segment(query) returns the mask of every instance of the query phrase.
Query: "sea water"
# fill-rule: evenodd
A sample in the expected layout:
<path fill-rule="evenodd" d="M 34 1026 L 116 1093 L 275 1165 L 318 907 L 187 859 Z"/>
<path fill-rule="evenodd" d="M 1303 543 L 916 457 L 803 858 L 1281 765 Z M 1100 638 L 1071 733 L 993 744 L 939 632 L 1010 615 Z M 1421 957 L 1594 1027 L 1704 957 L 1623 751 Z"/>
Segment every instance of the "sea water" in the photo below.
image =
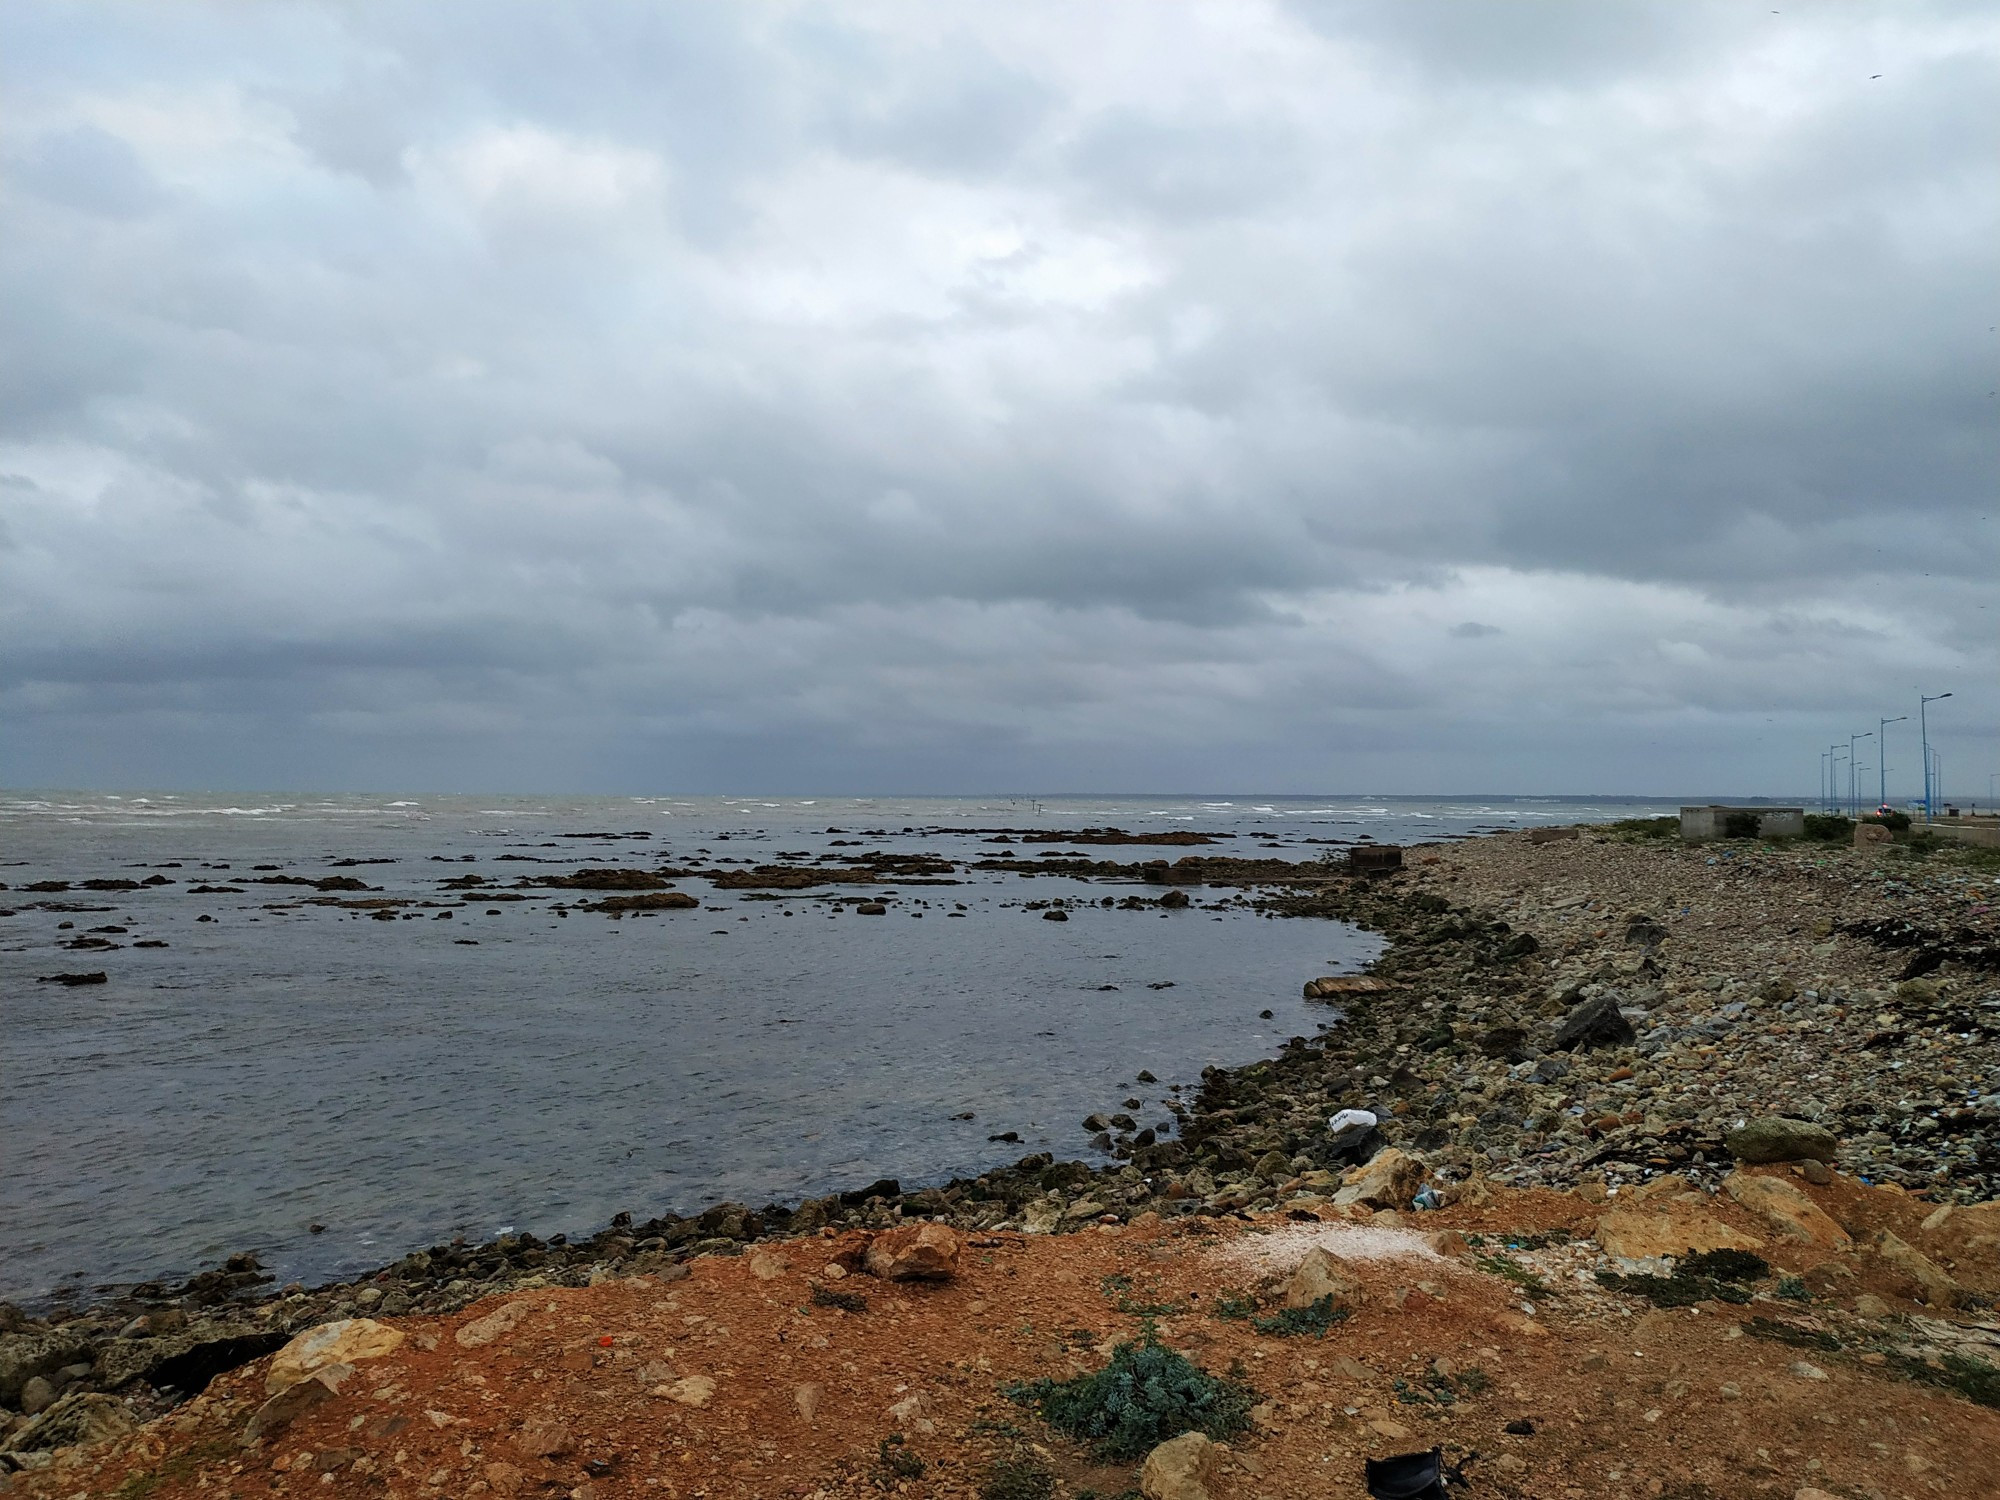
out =
<path fill-rule="evenodd" d="M 1331 921 L 1269 919 L 1239 905 L 1165 913 L 1095 905 L 1144 885 L 972 870 L 964 861 L 1061 851 L 1126 862 L 1196 853 L 1317 860 L 1363 838 L 1396 843 L 1659 810 L 1615 802 L 1194 798 L 957 799 L 233 797 L 0 793 L 0 1025 L 0 1296 L 32 1300 L 148 1278 L 181 1276 L 249 1248 L 283 1279 L 346 1275 L 455 1234 L 589 1232 L 617 1213 L 688 1212 L 722 1199 L 791 1201 L 893 1175 L 908 1188 L 1008 1162 L 1031 1150 L 1090 1157 L 1082 1116 L 1137 1098 L 1140 1124 L 1164 1125 L 1206 1067 L 1251 1061 L 1335 1018 L 1299 997 L 1305 978 L 1360 968 L 1379 951 L 1375 937 Z M 496 884 L 583 867 L 800 863 L 826 853 L 923 850 L 961 862 L 954 885 L 835 885 L 769 899 L 682 879 L 703 907 L 618 920 L 531 900 L 414 908 L 414 920 L 318 903 L 308 887 L 250 883 L 268 874 L 357 876 L 373 889 L 340 898 L 459 901 L 441 882 L 475 872 Z M 1199 849 L 992 843 L 996 830 L 1103 827 L 1233 834 Z M 176 883 L 132 891 L 86 892 L 76 882 L 159 874 Z M 859 916 L 826 896 L 886 898 L 887 917 Z M 108 983 L 70 988 L 41 976 L 102 969 Z M 1024 902 L 1068 901 L 1070 921 L 1046 922 Z M 47 879 L 73 882 L 65 893 L 23 891 Z M 599 893 L 559 891 L 570 907 Z"/>

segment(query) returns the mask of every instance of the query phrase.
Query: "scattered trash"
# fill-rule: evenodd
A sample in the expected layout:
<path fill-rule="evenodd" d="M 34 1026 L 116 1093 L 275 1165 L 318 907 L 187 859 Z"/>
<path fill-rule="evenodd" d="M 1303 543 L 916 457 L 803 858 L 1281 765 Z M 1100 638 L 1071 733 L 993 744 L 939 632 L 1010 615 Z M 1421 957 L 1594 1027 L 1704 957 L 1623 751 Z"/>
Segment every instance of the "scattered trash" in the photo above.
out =
<path fill-rule="evenodd" d="M 1407 1454 L 1365 1462 L 1365 1477 L 1368 1494 L 1376 1500 L 1445 1500 L 1440 1448 L 1434 1448 L 1427 1452 Z"/>
<path fill-rule="evenodd" d="M 1336 1145 L 1359 1139 L 1379 1124 L 1378 1116 L 1370 1111 L 1358 1109 L 1344 1109 L 1330 1118 L 1328 1129 Z"/>
<path fill-rule="evenodd" d="M 1441 1197 L 1433 1187 L 1427 1185 L 1419 1190 L 1412 1200 L 1413 1207 L 1418 1210 L 1436 1210 L 1444 1206 Z"/>

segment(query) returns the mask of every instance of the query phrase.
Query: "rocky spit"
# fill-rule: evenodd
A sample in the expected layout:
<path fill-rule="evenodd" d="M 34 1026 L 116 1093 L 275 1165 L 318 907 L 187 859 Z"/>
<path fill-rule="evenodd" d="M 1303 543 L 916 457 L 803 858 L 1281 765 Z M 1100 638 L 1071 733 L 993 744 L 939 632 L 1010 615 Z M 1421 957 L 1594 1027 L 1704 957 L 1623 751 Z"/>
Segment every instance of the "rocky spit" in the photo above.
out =
<path fill-rule="evenodd" d="M 1798 1180 L 1908 1198 L 1934 1238 L 1842 1234 L 1849 1278 L 1823 1273 L 1820 1296 L 1878 1282 L 1940 1309 L 1991 1313 L 1993 1237 L 1964 1227 L 1988 1222 L 2000 1177 L 2000 933 L 1991 894 L 1998 871 L 1975 855 L 1888 845 L 1683 845 L 1645 830 L 1513 834 L 1407 851 L 1401 871 L 1357 877 L 1336 865 L 1191 855 L 1174 861 L 1037 860 L 1037 869 L 1145 882 L 1162 908 L 1252 900 L 1274 919 L 1340 918 L 1385 934 L 1391 945 L 1363 982 L 1300 981 L 1331 1003 L 1323 1030 L 1248 1068 L 1210 1071 L 1166 1119 L 1140 1121 L 1116 1100 L 1077 1128 L 1094 1161 L 1037 1154 L 979 1177 L 907 1191 L 891 1180 L 795 1205 L 720 1204 L 692 1217 L 620 1217 L 590 1238 L 519 1236 L 435 1245 L 349 1283 L 278 1287 L 249 1253 L 179 1285 L 145 1284 L 93 1306 L 38 1318 L 0 1304 L 0 1467 L 34 1470 L 170 1411 L 220 1377 L 331 1321 L 441 1319 L 497 1294 L 677 1281 L 704 1259 L 740 1257 L 779 1242 L 889 1233 L 929 1220 L 962 1235 L 1031 1237 L 1150 1224 L 1417 1218 L 1419 1189 L 1447 1215 L 1550 1190 L 1591 1218 L 1663 1195 L 1806 1223 L 1791 1202 L 1774 1209 L 1743 1169 L 1773 1161 Z M 1328 1116 L 1349 1107 L 1374 1111 L 1382 1134 L 1357 1166 L 1328 1137 Z M 1689 1247 L 1616 1240 L 1619 1264 L 1644 1267 Z"/>

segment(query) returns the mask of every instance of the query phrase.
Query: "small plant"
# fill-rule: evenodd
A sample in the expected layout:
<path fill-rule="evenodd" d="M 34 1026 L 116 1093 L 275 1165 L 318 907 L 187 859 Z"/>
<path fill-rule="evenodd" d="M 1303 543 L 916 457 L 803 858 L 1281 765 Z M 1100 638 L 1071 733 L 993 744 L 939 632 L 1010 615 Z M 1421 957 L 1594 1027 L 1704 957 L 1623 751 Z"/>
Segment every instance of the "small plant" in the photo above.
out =
<path fill-rule="evenodd" d="M 1762 816 L 1757 813 L 1738 811 L 1725 814 L 1723 829 L 1724 838 L 1733 839 L 1750 839 L 1759 837 L 1762 829 Z"/>
<path fill-rule="evenodd" d="M 1035 1409 L 1053 1429 L 1089 1444 L 1100 1458 L 1110 1462 L 1133 1463 L 1159 1444 L 1193 1430 L 1215 1439 L 1227 1438 L 1248 1429 L 1254 1393 L 1240 1381 L 1210 1376 L 1182 1355 L 1159 1344 L 1149 1322 L 1139 1343 L 1119 1343 L 1104 1370 L 1067 1381 L 1044 1380 L 1007 1387 L 1004 1393 L 1011 1399 Z"/>
<path fill-rule="evenodd" d="M 1704 1301 L 1715 1300 L 1741 1305 L 1750 1302 L 1752 1295 L 1740 1285 L 1708 1277 L 1692 1276 L 1679 1269 L 1671 1276 L 1644 1274 L 1623 1275 L 1613 1272 L 1599 1272 L 1597 1282 L 1610 1290 L 1641 1296 L 1663 1308 L 1692 1306 Z"/>
<path fill-rule="evenodd" d="M 1240 1293 L 1225 1293 L 1214 1304 L 1216 1316 L 1228 1320 L 1248 1320 L 1257 1314 L 1258 1304 L 1253 1297 Z"/>
<path fill-rule="evenodd" d="M 1795 1276 L 1780 1277 L 1774 1294 L 1781 1299 L 1802 1303 L 1810 1302 L 1811 1295 L 1802 1277 Z"/>
<path fill-rule="evenodd" d="M 1854 822 L 1845 816 L 1834 814 L 1805 814 L 1804 819 L 1804 836 L 1809 840 L 1836 843 L 1846 843 L 1851 841 Z"/>
<path fill-rule="evenodd" d="M 865 1312 L 867 1305 L 867 1297 L 861 1293 L 836 1289 L 817 1282 L 811 1284 L 810 1300 L 813 1305 L 831 1307 L 852 1313 Z"/>
<path fill-rule="evenodd" d="M 1479 1255 L 1474 1258 L 1474 1263 L 1481 1269 L 1510 1281 L 1533 1293 L 1545 1295 L 1549 1290 L 1536 1273 L 1512 1260 L 1500 1255 Z"/>
<path fill-rule="evenodd" d="M 1333 1296 L 1329 1294 L 1316 1300 L 1307 1307 L 1282 1309 L 1272 1315 L 1250 1318 L 1252 1329 L 1260 1333 L 1281 1337 L 1304 1336 L 1323 1337 L 1331 1328 L 1344 1321 L 1350 1316 L 1348 1308 L 1335 1308 Z"/>
<path fill-rule="evenodd" d="M 1019 1453 L 994 1463 L 988 1470 L 979 1489 L 980 1500 L 1051 1500 L 1055 1492 L 1055 1475 L 1049 1467 L 1031 1454 Z"/>
<path fill-rule="evenodd" d="M 1416 1384 L 1398 1377 L 1392 1386 L 1398 1400 L 1405 1404 L 1423 1404 L 1450 1406 L 1469 1396 L 1476 1396 L 1489 1388 L 1490 1382 L 1482 1370 L 1473 1367 L 1453 1375 L 1445 1375 L 1435 1370 L 1427 1371 Z"/>
<path fill-rule="evenodd" d="M 1887 813 L 1872 815 L 1862 820 L 1887 827 L 1893 832 L 1906 832 L 1912 825 L 1912 820 L 1909 814 L 1901 811 L 1893 810 Z"/>
<path fill-rule="evenodd" d="M 880 1470 L 890 1480 L 913 1480 L 921 1477 L 927 1468 L 925 1461 L 908 1448 L 905 1436 L 899 1433 L 884 1438 L 879 1442 L 877 1460 Z"/>

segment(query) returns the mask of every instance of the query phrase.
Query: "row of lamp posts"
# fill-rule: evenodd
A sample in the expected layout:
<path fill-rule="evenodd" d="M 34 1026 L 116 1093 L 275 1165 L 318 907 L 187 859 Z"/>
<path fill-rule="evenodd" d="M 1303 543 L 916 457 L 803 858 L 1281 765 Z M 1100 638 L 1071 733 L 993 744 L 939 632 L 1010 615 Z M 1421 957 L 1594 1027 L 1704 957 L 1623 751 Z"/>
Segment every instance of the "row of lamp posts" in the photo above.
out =
<path fill-rule="evenodd" d="M 1879 719 L 1877 731 L 1864 731 L 1851 735 L 1845 745 L 1835 744 L 1821 754 L 1823 801 L 1828 807 L 1841 802 L 1838 773 L 1843 755 L 1848 769 L 1848 787 L 1845 802 L 1852 814 L 1858 817 L 1860 810 L 1860 787 L 1854 753 L 1860 739 L 1873 738 L 1877 739 L 1878 803 L 1887 804 L 1885 737 L 1888 724 L 1907 721 L 1908 715 Z M 1948 692 L 1935 695 L 1920 695 L 1920 738 L 1923 763 L 1923 798 L 1926 820 L 1934 818 L 1939 794 L 1939 767 L 1928 741 L 1927 724 L 1927 704 L 1954 696 Z"/>

